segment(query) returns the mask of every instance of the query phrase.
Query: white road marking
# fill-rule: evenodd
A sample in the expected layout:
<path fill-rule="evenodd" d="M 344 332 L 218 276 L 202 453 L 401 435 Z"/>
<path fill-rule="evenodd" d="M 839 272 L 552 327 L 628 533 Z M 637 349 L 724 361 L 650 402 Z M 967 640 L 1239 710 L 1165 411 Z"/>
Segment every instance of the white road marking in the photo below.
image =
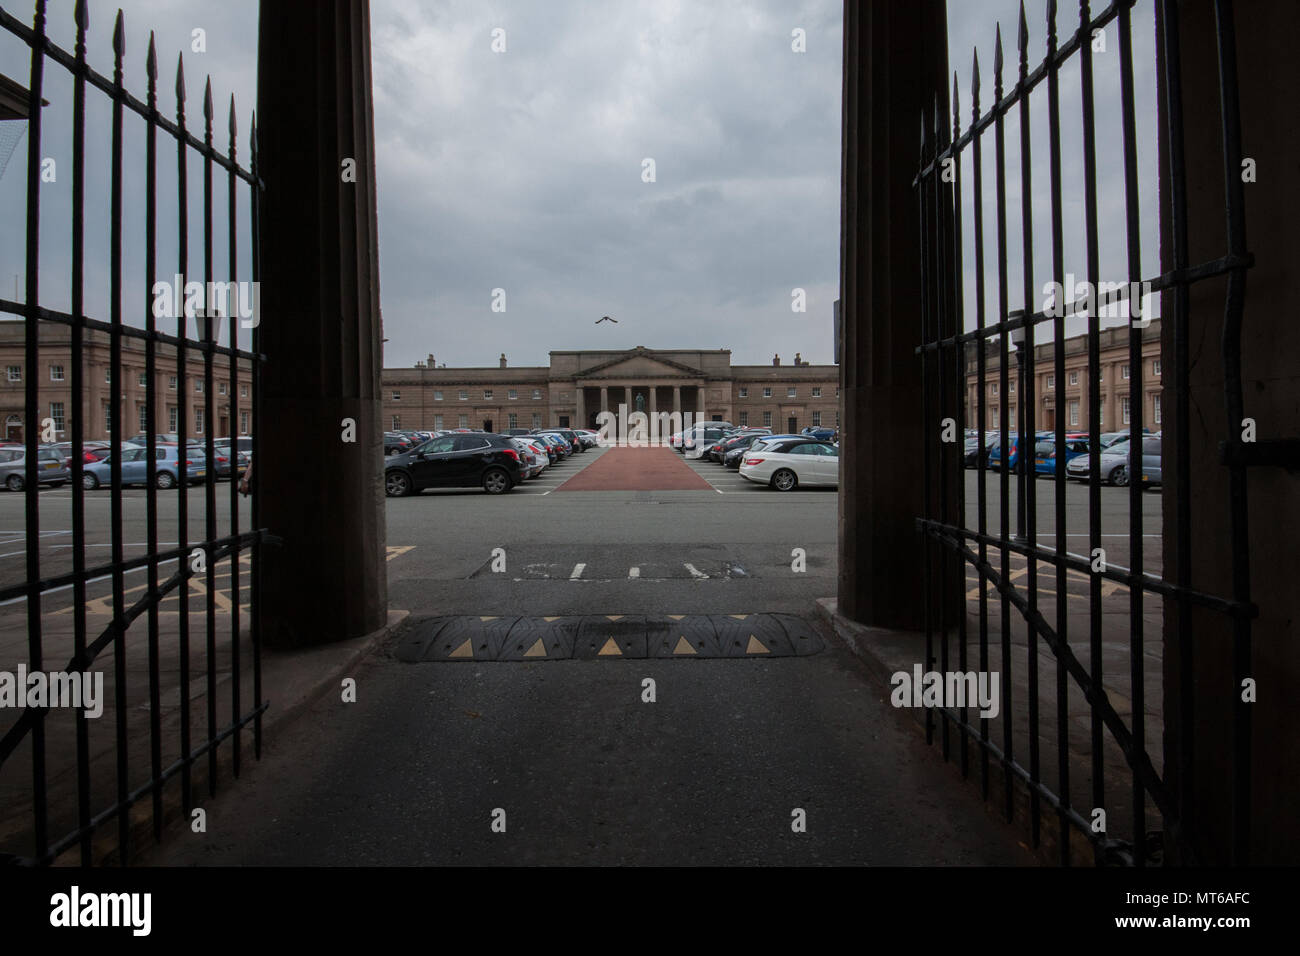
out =
<path fill-rule="evenodd" d="M 692 576 L 698 579 L 708 579 L 709 576 L 700 571 L 693 566 L 693 564 L 688 563 L 684 563 L 684 567 L 690 572 Z"/>
<path fill-rule="evenodd" d="M 640 577 L 640 567 L 633 567 L 629 569 L 629 573 L 628 575 L 629 579 L 635 579 Z"/>
<path fill-rule="evenodd" d="M 570 580 L 579 580 L 586 566 L 585 563 L 576 563 L 570 576 Z"/>

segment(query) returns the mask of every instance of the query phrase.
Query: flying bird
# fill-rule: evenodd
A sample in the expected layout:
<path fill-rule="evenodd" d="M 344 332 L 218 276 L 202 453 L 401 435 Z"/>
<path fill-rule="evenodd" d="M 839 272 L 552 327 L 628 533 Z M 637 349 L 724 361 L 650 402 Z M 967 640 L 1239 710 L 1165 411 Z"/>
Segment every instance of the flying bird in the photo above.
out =
<path fill-rule="evenodd" d="M 616 323 L 619 321 L 609 316 L 605 316 L 595 322 L 594 324 L 599 324 L 606 321 Z"/>

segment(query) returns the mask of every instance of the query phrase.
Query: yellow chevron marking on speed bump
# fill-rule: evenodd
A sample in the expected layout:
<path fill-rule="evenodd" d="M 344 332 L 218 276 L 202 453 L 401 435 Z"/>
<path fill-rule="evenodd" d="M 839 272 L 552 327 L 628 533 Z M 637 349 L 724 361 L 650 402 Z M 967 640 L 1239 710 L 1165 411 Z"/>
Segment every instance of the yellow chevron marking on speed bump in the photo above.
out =
<path fill-rule="evenodd" d="M 480 621 L 485 622 L 497 619 L 497 616 L 480 616 Z"/>
<path fill-rule="evenodd" d="M 732 614 L 731 617 L 738 620 L 743 620 L 745 619 L 750 615 L 746 614 Z"/>
<path fill-rule="evenodd" d="M 611 621 L 616 621 L 622 618 L 625 615 L 606 615 L 607 619 Z"/>
<path fill-rule="evenodd" d="M 685 615 L 666 615 L 671 619 L 676 620 L 680 620 L 684 619 Z"/>
<path fill-rule="evenodd" d="M 609 637 L 606 642 L 598 653 L 598 656 L 622 656 L 622 653 L 613 637 Z"/>
<path fill-rule="evenodd" d="M 468 638 L 448 656 L 451 658 L 473 658 L 472 639 Z"/>
<path fill-rule="evenodd" d="M 747 653 L 752 654 L 766 654 L 770 653 L 769 649 L 764 646 L 752 633 L 749 637 L 747 649 Z"/>
<path fill-rule="evenodd" d="M 544 617 L 543 620 L 549 623 L 560 618 L 557 616 L 551 616 L 549 617 Z"/>
<path fill-rule="evenodd" d="M 534 644 L 524 655 L 525 658 L 540 657 L 547 657 L 544 645 L 543 639 L 539 637 Z"/>
<path fill-rule="evenodd" d="M 387 546 L 386 560 L 392 561 L 392 559 L 412 550 L 413 550 L 414 546 Z"/>
<path fill-rule="evenodd" d="M 686 640 L 684 636 L 679 636 L 679 639 L 673 651 L 674 655 L 685 654 L 695 655 L 697 652 Z"/>

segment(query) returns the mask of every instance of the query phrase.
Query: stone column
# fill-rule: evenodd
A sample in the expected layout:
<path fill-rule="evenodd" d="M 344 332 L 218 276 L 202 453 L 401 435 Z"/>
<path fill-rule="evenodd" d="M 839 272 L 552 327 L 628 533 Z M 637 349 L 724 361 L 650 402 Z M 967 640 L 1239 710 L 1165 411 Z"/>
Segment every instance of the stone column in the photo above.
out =
<path fill-rule="evenodd" d="M 703 421 L 706 416 L 706 400 L 705 385 L 702 384 L 697 387 L 697 398 L 696 402 L 697 408 L 697 421 Z"/>
<path fill-rule="evenodd" d="M 922 342 L 920 304 L 914 288 L 922 272 L 921 246 L 913 180 L 919 160 L 919 130 L 922 112 L 936 109 L 948 117 L 945 0 L 921 0 L 906 5 L 874 0 L 844 4 L 841 302 L 843 341 L 841 373 L 844 442 L 840 491 L 838 609 L 847 618 L 873 626 L 914 630 L 924 627 L 923 544 L 914 519 L 925 512 L 924 489 L 914 470 L 882 466 L 878 449 L 889 448 L 892 460 L 919 462 L 932 424 L 919 420 L 923 402 L 921 364 L 913 349 Z M 960 570 L 948 580 L 961 582 Z M 959 585 L 952 596 L 961 601 Z"/>
<path fill-rule="evenodd" d="M 657 443 L 661 437 L 660 432 L 659 423 L 657 419 L 657 385 L 653 384 L 649 385 L 648 406 L 648 410 L 650 421 L 650 438 L 652 444 Z"/>
<path fill-rule="evenodd" d="M 368 0 L 264 1 L 260 7 L 257 131 L 259 172 L 267 184 L 261 205 L 262 305 L 268 319 L 259 325 L 254 347 L 266 353 L 259 416 L 254 426 L 258 498 L 254 515 L 283 544 L 261 548 L 262 637 L 270 646 L 285 647 L 320 644 L 359 637 L 383 627 L 387 619 L 386 535 L 382 445 L 381 342 L 375 168 Z M 301 464 L 297 452 L 305 436 L 329 454 L 331 465 L 314 476 L 311 508 L 303 507 Z M 341 182 L 341 165 L 354 159 L 356 182 Z M 343 442 L 345 427 L 356 441 Z"/>
<path fill-rule="evenodd" d="M 585 395 L 583 387 L 579 384 L 575 383 L 575 414 L 576 418 L 575 427 L 580 428 L 586 428 L 587 424 L 585 410 Z"/>

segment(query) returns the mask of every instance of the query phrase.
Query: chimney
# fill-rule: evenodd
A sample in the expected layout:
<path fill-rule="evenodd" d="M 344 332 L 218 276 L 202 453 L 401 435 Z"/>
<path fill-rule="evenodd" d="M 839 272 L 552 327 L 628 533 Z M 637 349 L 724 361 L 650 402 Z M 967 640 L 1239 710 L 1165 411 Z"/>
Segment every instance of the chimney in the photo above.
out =
<path fill-rule="evenodd" d="M 435 367 L 435 357 L 433 353 L 429 353 L 427 359 L 427 367 Z"/>
<path fill-rule="evenodd" d="M 796 352 L 795 356 L 794 361 L 795 366 L 799 366 L 803 364 L 800 353 Z"/>
<path fill-rule="evenodd" d="M 507 368 L 507 360 L 505 354 L 501 352 L 499 363 L 500 361 L 500 368 Z"/>
<path fill-rule="evenodd" d="M 774 367 L 780 366 L 781 362 L 779 354 L 774 354 L 772 363 Z"/>

